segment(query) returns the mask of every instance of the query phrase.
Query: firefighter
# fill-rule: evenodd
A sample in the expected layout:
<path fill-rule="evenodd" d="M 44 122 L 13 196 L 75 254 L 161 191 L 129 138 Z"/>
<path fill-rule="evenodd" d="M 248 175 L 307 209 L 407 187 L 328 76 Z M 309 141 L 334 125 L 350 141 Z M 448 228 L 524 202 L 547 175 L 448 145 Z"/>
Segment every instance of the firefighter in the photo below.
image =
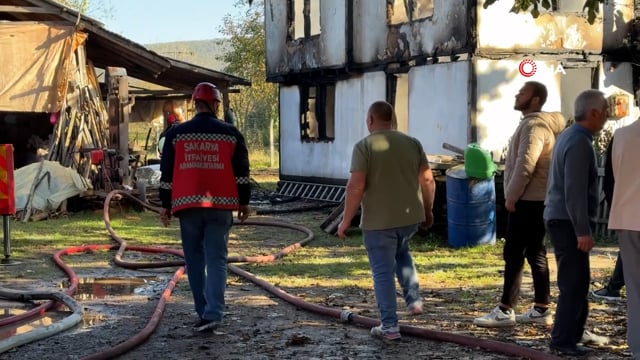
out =
<path fill-rule="evenodd" d="M 197 314 L 199 319 L 193 330 L 200 332 L 213 331 L 221 324 L 225 304 L 224 297 L 226 282 L 228 233 L 233 221 L 233 211 L 237 210 L 238 220 L 245 221 L 249 215 L 250 182 L 248 153 L 244 138 L 236 128 L 219 120 L 215 115 L 221 103 L 221 92 L 212 84 L 204 82 L 197 85 L 192 93 L 196 114 L 191 120 L 180 125 L 171 127 L 166 133 L 161 164 L 160 196 L 162 204 L 160 219 L 164 226 L 168 226 L 173 214 L 179 218 L 182 245 L 191 289 Z"/>
<path fill-rule="evenodd" d="M 165 137 L 168 130 L 175 126 L 176 126 L 183 122 L 182 117 L 177 114 L 173 112 L 165 113 L 167 126 L 159 135 L 158 138 L 158 156 L 161 157 L 162 153 L 162 149 L 164 145 Z"/>

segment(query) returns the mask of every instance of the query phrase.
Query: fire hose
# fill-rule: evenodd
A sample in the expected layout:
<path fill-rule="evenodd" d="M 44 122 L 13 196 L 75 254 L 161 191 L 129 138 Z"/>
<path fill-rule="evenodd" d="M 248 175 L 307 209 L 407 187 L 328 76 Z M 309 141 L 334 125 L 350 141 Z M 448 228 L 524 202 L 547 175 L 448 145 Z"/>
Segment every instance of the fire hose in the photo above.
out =
<path fill-rule="evenodd" d="M 109 214 L 109 208 L 112 198 L 116 196 L 125 196 L 156 212 L 160 209 L 137 198 L 127 191 L 115 190 L 108 194 L 104 202 L 103 215 L 107 230 L 112 238 L 119 245 L 91 245 L 68 248 L 54 254 L 54 261 L 69 276 L 70 286 L 63 292 L 43 293 L 19 293 L 11 291 L 0 291 L 0 297 L 11 296 L 15 299 L 52 299 L 20 315 L 0 320 L 0 327 L 20 321 L 42 313 L 53 307 L 56 301 L 60 301 L 73 310 L 74 319 L 66 321 L 64 326 L 70 323 L 74 323 L 65 328 L 61 325 L 55 328 L 41 331 L 35 335 L 30 332 L 16 341 L 0 341 L 0 353 L 17 346 L 41 339 L 67 329 L 77 323 L 79 306 L 69 297 L 77 291 L 78 281 L 77 275 L 61 260 L 61 256 L 81 252 L 103 250 L 116 250 L 115 263 L 119 266 L 130 269 L 178 267 L 162 294 L 147 325 L 137 334 L 107 350 L 82 357 L 83 360 L 109 359 L 124 354 L 146 341 L 158 326 L 169 298 L 177 283 L 185 272 L 184 261 L 146 262 L 126 262 L 121 258 L 126 250 L 153 253 L 164 253 L 183 257 L 182 251 L 168 248 L 129 246 L 123 239 L 119 237 L 111 225 Z M 512 344 L 470 336 L 450 333 L 401 324 L 399 329 L 403 334 L 436 341 L 447 342 L 474 348 L 480 348 L 491 352 L 535 360 L 555 360 L 560 358 L 551 354 Z M 232 264 L 228 264 L 229 271 L 244 278 L 294 306 L 314 313 L 338 319 L 343 322 L 363 327 L 371 327 L 379 324 L 379 320 L 354 314 L 348 311 L 335 309 L 304 301 L 299 297 L 290 294 L 279 288 Z M 233 225 L 268 226 L 280 227 L 302 232 L 307 235 L 304 239 L 286 247 L 271 255 L 253 256 L 228 256 L 228 263 L 263 263 L 276 261 L 311 241 L 314 235 L 311 230 L 303 226 L 277 221 L 247 221 Z"/>
<path fill-rule="evenodd" d="M 0 289 L 0 298 L 7 299 L 13 301 L 30 302 L 28 301 L 48 299 L 53 303 L 54 301 L 61 302 L 71 309 L 72 314 L 61 320 L 45 327 L 36 329 L 24 334 L 15 335 L 6 340 L 0 341 L 0 354 L 15 347 L 48 337 L 52 335 L 69 329 L 75 326 L 82 321 L 83 312 L 82 309 L 72 297 L 62 292 L 46 292 L 38 291 L 26 292 L 7 289 Z"/>

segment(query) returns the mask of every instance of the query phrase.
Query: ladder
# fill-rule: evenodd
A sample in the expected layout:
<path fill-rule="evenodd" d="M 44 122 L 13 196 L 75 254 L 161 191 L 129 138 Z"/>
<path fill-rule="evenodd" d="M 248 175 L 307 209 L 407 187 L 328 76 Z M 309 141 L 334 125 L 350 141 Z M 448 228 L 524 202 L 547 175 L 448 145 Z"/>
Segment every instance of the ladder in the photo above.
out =
<path fill-rule="evenodd" d="M 312 200 L 318 200 L 339 203 L 343 201 L 345 196 L 345 186 L 308 183 L 289 181 L 281 181 L 278 189 L 275 194 L 277 195 L 302 198 Z"/>

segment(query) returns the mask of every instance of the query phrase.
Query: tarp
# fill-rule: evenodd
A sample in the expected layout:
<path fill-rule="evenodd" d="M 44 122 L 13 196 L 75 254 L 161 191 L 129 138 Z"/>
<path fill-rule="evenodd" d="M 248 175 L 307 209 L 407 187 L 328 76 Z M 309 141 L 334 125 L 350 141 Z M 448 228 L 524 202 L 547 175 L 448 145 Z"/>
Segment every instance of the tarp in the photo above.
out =
<path fill-rule="evenodd" d="M 20 168 L 14 171 L 15 189 L 16 211 L 20 211 L 25 209 L 28 201 L 30 192 L 37 175 L 38 184 L 32 200 L 32 209 L 37 209 L 43 211 L 53 211 L 57 209 L 63 201 L 67 199 L 88 190 L 88 183 L 73 169 L 64 167 L 57 162 L 49 161 L 45 160 L 39 176 L 38 173 L 40 166 L 40 162 L 34 163 Z"/>
<path fill-rule="evenodd" d="M 27 23 L 11 22 L 9 23 L 0 23 L 0 62 L 2 66 L 0 70 L 0 111 L 23 112 L 38 112 L 53 113 L 60 110 L 66 90 L 67 71 L 72 59 L 72 51 L 86 40 L 86 34 L 78 33 L 74 34 L 74 27 L 45 23 Z"/>

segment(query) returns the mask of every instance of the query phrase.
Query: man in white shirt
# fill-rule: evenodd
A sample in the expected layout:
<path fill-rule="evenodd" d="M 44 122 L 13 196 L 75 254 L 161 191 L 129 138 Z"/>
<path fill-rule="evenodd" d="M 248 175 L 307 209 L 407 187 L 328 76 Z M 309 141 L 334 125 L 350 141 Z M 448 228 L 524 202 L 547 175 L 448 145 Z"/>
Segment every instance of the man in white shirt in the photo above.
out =
<path fill-rule="evenodd" d="M 627 341 L 634 359 L 640 359 L 640 311 L 640 251 L 640 223 L 637 218 L 640 211 L 640 160 L 638 156 L 640 149 L 640 121 L 636 121 L 632 124 L 619 129 L 615 133 L 611 154 L 613 173 L 615 180 L 612 202 L 608 225 L 610 229 L 616 230 L 623 264 L 623 271 L 627 293 Z"/>

